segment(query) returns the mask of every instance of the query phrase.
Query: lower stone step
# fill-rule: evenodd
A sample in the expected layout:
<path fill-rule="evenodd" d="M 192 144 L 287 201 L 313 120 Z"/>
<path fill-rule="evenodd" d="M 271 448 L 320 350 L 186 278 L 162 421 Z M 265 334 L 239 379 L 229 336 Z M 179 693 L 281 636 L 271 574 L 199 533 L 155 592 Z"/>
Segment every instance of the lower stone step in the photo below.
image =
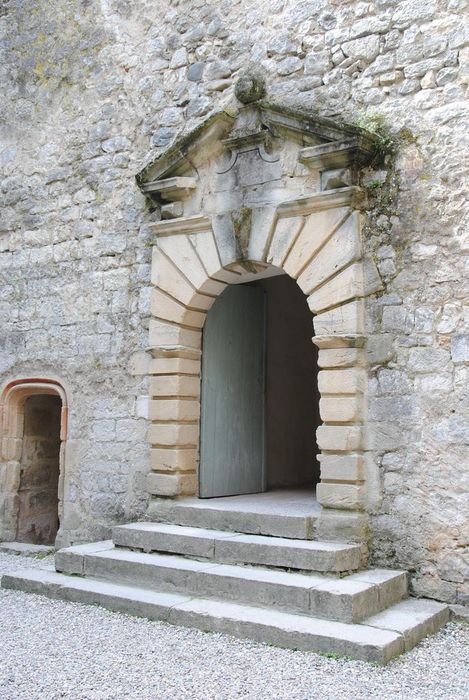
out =
<path fill-rule="evenodd" d="M 111 610 L 214 632 L 220 632 L 288 648 L 342 655 L 362 660 L 383 664 L 411 647 L 426 635 L 436 632 L 448 620 L 448 607 L 431 601 L 421 600 L 405 601 L 396 605 L 381 616 L 372 617 L 364 624 L 348 624 L 254 606 L 159 591 L 150 591 L 141 588 L 64 575 L 51 570 L 32 570 L 2 576 L 2 587 L 82 603 L 99 604 Z"/>
<path fill-rule="evenodd" d="M 41 545 L 29 543 L 15 542 L 16 541 L 7 542 L 5 541 L 0 543 L 0 552 L 14 554 L 28 557 L 44 557 L 51 554 L 55 551 L 55 547 L 52 545 Z"/>
<path fill-rule="evenodd" d="M 237 566 L 221 564 L 211 561 L 200 561 L 176 555 L 137 552 L 113 547 L 108 541 L 63 549 L 56 553 L 56 570 L 69 574 L 77 573 L 85 576 L 148 588 L 181 592 L 192 595 L 207 596 L 305 613 L 320 618 L 345 622 L 357 622 L 399 601 L 407 595 L 407 577 L 405 572 L 384 570 L 368 570 L 342 578 L 301 573 L 249 566 Z"/>
<path fill-rule="evenodd" d="M 142 550 L 183 554 L 194 557 L 210 559 L 222 563 L 265 565 L 308 571 L 341 573 L 359 569 L 361 558 L 361 546 L 354 544 L 345 544 L 246 534 L 164 523 L 142 522 L 123 525 L 113 528 L 112 537 L 114 543 L 118 546 Z"/>

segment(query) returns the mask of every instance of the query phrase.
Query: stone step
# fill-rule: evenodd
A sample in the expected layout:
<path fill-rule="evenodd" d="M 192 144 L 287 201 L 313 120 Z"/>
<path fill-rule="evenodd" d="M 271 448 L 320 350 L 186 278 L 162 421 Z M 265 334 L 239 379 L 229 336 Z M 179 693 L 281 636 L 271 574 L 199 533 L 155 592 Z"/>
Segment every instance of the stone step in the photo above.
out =
<path fill-rule="evenodd" d="M 11 542 L 4 541 L 0 543 L 0 553 L 9 553 L 29 557 L 44 557 L 55 552 L 55 548 L 53 545 L 40 545 L 36 544 L 11 541 Z"/>
<path fill-rule="evenodd" d="M 346 622 L 357 622 L 399 601 L 407 595 L 407 578 L 404 572 L 380 570 L 369 570 L 341 578 L 299 573 L 258 567 L 233 565 L 189 559 L 182 556 L 137 552 L 113 547 L 106 543 L 98 543 L 94 551 L 92 545 L 82 545 L 61 550 L 56 555 L 55 564 L 58 571 L 68 574 L 76 573 L 89 577 L 150 588 L 211 597 L 305 613 L 324 619 Z"/>
<path fill-rule="evenodd" d="M 257 535 L 251 535 L 164 523 L 142 522 L 113 527 L 112 537 L 115 545 L 150 552 L 164 552 L 181 554 L 198 558 L 204 558 L 223 563 L 265 565 L 307 571 L 341 573 L 356 570 L 360 567 L 361 549 L 360 545 L 322 542 Z"/>
<path fill-rule="evenodd" d="M 199 597 L 193 598 L 181 594 L 156 591 L 84 578 L 67 576 L 51 570 L 23 571 L 2 576 L 2 587 L 87 604 L 99 604 L 110 610 L 215 632 L 221 632 L 287 648 L 348 656 L 357 659 L 383 664 L 410 648 L 427 634 L 437 631 L 448 619 L 448 607 L 431 601 L 419 600 L 405 601 L 394 606 L 383 616 L 377 615 L 363 624 L 348 624 L 258 607 Z"/>
<path fill-rule="evenodd" d="M 271 493 L 209 499 L 185 498 L 178 501 L 155 500 L 151 503 L 150 512 L 152 520 L 187 526 L 242 533 L 263 535 L 304 540 L 313 539 L 315 523 L 322 509 L 312 495 L 293 492 L 282 494 L 283 499 L 275 500 L 276 491 Z"/>

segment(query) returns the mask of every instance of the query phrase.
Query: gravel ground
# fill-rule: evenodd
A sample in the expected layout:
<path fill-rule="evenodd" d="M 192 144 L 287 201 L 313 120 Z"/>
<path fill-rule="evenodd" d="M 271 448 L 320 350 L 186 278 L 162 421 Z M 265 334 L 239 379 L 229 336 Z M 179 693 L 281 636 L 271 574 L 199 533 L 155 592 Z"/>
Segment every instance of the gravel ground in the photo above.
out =
<path fill-rule="evenodd" d="M 469 625 L 451 623 L 439 634 L 426 640 L 415 649 L 383 668 L 355 661 L 330 659 L 316 654 L 279 649 L 218 634 L 210 634 L 110 612 L 97 607 L 51 600 L 38 596 L 0 589 L 0 700 L 119 700 L 240 699 L 311 700 L 319 697 L 323 700 L 438 700 L 469 700 Z M 39 567 L 52 563 L 52 556 L 41 560 L 0 553 L 0 573 L 22 568 Z"/>

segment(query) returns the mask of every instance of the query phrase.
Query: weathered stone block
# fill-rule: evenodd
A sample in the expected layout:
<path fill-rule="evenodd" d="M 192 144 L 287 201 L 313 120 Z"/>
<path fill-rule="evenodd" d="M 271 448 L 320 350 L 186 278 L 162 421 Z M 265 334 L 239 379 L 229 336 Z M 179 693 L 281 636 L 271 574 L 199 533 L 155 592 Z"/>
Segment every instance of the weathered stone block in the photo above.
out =
<path fill-rule="evenodd" d="M 192 348 L 199 349 L 201 344 L 201 332 L 197 330 L 193 330 L 182 327 L 175 324 L 166 323 L 157 319 L 150 319 L 149 340 L 150 346 L 155 347 L 171 345 L 180 345 Z"/>
<path fill-rule="evenodd" d="M 321 419 L 326 422 L 341 423 L 350 423 L 355 422 L 361 419 L 363 410 L 363 398 L 358 396 L 348 397 L 325 397 L 321 398 L 319 403 Z"/>
<path fill-rule="evenodd" d="M 442 348 L 428 347 L 416 347 L 410 349 L 408 365 L 410 369 L 416 372 L 425 372 L 438 371 L 446 368 L 450 358 L 450 355 L 448 351 Z"/>
<path fill-rule="evenodd" d="M 200 393 L 200 380 L 198 376 L 176 375 L 160 375 L 150 378 L 150 395 L 153 397 L 178 397 L 182 396 L 187 397 L 198 397 Z"/>
<path fill-rule="evenodd" d="M 334 335 L 363 334 L 365 325 L 364 318 L 364 309 L 363 300 L 357 300 L 343 305 L 334 309 L 316 315 L 314 321 L 315 335 Z"/>
<path fill-rule="evenodd" d="M 196 359 L 183 358 L 179 357 L 159 357 L 150 361 L 149 366 L 149 375 L 173 374 L 196 375 L 200 374 L 200 360 Z"/>
<path fill-rule="evenodd" d="M 187 421 L 198 420 L 200 413 L 200 405 L 198 401 L 187 399 L 183 400 L 169 399 L 162 399 L 160 400 L 151 400 L 149 403 L 149 416 L 150 420 L 167 421 L 173 420 L 177 421 L 182 420 Z"/>
<path fill-rule="evenodd" d="M 334 369 L 321 370 L 318 374 L 318 384 L 319 390 L 322 395 L 327 394 L 356 394 L 365 391 L 367 380 L 365 370 L 360 368 L 351 368 L 345 369 L 332 370 Z"/>
<path fill-rule="evenodd" d="M 321 479 L 329 481 L 363 481 L 365 474 L 363 460 L 363 456 L 359 454 L 335 455 L 327 454 L 317 455 L 321 465 Z"/>
<path fill-rule="evenodd" d="M 337 368 L 343 368 L 355 366 L 364 366 L 365 360 L 365 351 L 361 349 L 351 348 L 328 348 L 326 349 L 320 349 L 318 355 L 318 366 L 321 368 L 326 368 L 330 369 Z"/>
<path fill-rule="evenodd" d="M 155 246 L 153 249 L 152 260 L 152 269 L 151 278 L 152 284 L 166 292 L 177 300 L 186 305 L 190 304 L 195 294 L 195 289 L 181 273 L 177 267 L 165 256 L 159 248 Z"/>
<path fill-rule="evenodd" d="M 365 491 L 362 486 L 351 484 L 347 484 L 325 483 L 321 482 L 317 486 L 316 492 L 318 501 L 323 507 L 350 510 L 355 510 L 363 508 L 364 504 L 364 495 Z"/>
<path fill-rule="evenodd" d="M 361 426 L 344 426 L 322 425 L 318 427 L 316 434 L 319 449 L 335 452 L 342 452 L 355 451 L 361 448 L 363 440 L 362 430 Z"/>
<path fill-rule="evenodd" d="M 454 335 L 451 339 L 451 357 L 454 362 L 469 362 L 469 334 L 462 334 L 460 335 Z"/>
<path fill-rule="evenodd" d="M 159 447 L 150 449 L 150 460 L 151 468 L 156 471 L 191 471 L 195 470 L 197 465 L 198 453 L 197 449 L 171 447 L 173 448 L 161 448 Z"/>
<path fill-rule="evenodd" d="M 361 255 L 360 215 L 355 211 L 347 220 L 329 239 L 297 279 L 299 285 L 306 295 L 313 290 L 330 277 L 353 261 L 359 259 Z"/>
<path fill-rule="evenodd" d="M 181 424 L 173 423 L 158 423 L 150 425 L 149 430 L 149 442 L 153 445 L 186 447 L 187 446 L 197 446 L 199 435 L 199 423 L 190 424 L 186 423 Z"/>
<path fill-rule="evenodd" d="M 306 219 L 294 217 L 291 224 L 292 228 L 286 223 L 290 219 L 281 219 L 277 225 L 279 229 L 278 236 L 275 240 L 277 245 L 288 239 L 288 232 L 295 231 L 300 224 L 304 224 L 289 253 L 283 264 L 283 269 L 291 276 L 295 278 L 304 266 L 309 261 L 346 217 L 350 210 L 346 206 L 323 211 L 315 212 L 309 215 Z"/>
<path fill-rule="evenodd" d="M 192 495 L 196 493 L 197 485 L 197 476 L 194 474 L 163 474 L 151 473 L 147 475 L 147 489 L 150 494 L 160 496 L 169 496 Z"/>
<path fill-rule="evenodd" d="M 407 396 L 395 395 L 395 396 L 371 398 L 369 404 L 369 417 L 374 421 L 413 421 L 419 417 L 419 409 L 416 400 L 413 396 Z"/>
<path fill-rule="evenodd" d="M 194 311 L 179 303 L 174 299 L 170 297 L 159 289 L 155 288 L 151 294 L 151 303 L 150 307 L 152 315 L 160 319 L 168 320 L 174 323 L 181 323 L 187 326 L 192 326 L 195 328 L 202 328 L 206 317 L 205 313 Z"/>

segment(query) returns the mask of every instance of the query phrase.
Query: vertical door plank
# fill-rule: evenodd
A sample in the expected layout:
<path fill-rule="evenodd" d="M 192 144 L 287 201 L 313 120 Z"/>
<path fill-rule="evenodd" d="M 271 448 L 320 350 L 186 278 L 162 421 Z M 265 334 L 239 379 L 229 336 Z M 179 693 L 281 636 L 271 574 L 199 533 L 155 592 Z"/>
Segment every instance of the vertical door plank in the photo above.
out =
<path fill-rule="evenodd" d="M 265 459 L 265 293 L 261 288 L 243 285 L 229 286 L 216 301 L 207 316 L 203 334 L 200 471 L 199 496 L 204 497 L 226 496 L 264 491 L 266 487 Z"/>

